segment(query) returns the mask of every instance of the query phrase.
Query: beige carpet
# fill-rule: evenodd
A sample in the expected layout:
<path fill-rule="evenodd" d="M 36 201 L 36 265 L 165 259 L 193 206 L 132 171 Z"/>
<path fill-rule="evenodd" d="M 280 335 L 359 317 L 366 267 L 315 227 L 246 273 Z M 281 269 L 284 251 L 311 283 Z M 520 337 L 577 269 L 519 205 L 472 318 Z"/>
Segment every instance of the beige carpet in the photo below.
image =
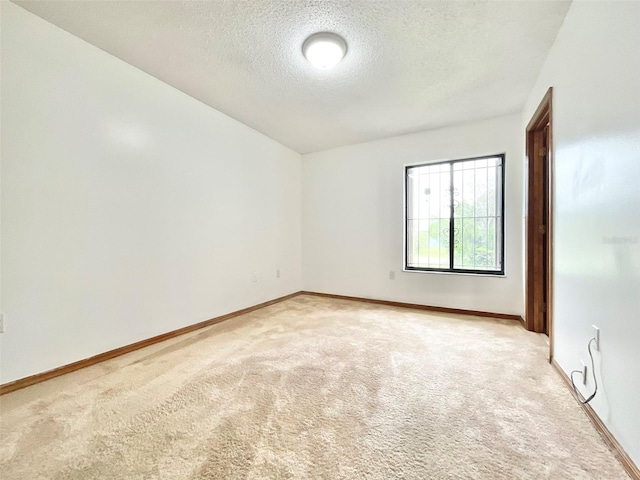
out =
<path fill-rule="evenodd" d="M 463 317 L 307 296 L 300 296 L 224 323 L 1 397 L 0 469 L 2 479 L 555 479 L 617 479 L 628 478 L 545 358 L 547 347 L 543 337 L 525 332 L 516 322 Z"/>

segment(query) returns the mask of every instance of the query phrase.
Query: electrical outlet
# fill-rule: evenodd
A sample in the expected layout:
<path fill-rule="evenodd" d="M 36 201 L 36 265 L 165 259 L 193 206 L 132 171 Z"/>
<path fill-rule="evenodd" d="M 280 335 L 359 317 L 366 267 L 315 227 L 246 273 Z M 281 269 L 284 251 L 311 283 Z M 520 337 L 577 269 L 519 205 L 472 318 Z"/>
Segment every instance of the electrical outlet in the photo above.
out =
<path fill-rule="evenodd" d="M 280 269 L 277 269 L 276 272 L 276 278 L 280 278 L 281 276 L 281 274 Z"/>
<path fill-rule="evenodd" d="M 593 325 L 594 332 L 595 346 L 595 350 L 598 351 L 600 350 L 600 330 L 598 326 Z"/>
<path fill-rule="evenodd" d="M 587 366 L 584 361 L 581 360 L 582 367 L 583 385 L 586 385 L 587 379 Z"/>
<path fill-rule="evenodd" d="M 390 271 L 389 274 L 389 279 L 391 280 L 395 280 L 395 271 Z"/>
<path fill-rule="evenodd" d="M 258 277 L 256 273 L 253 273 L 252 276 L 252 282 L 254 283 L 258 282 Z"/>
<path fill-rule="evenodd" d="M 4 333 L 5 331 L 5 318 L 3 313 L 0 313 L 0 333 Z"/>

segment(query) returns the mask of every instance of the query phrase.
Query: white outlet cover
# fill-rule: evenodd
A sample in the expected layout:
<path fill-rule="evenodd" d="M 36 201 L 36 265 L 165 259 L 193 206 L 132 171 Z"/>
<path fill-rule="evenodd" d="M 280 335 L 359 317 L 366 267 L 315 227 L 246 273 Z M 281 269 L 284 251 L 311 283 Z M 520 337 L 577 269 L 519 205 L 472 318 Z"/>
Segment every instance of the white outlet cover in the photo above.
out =
<path fill-rule="evenodd" d="M 598 326 L 593 325 L 594 332 L 595 346 L 595 350 L 598 351 L 600 350 L 600 330 Z"/>

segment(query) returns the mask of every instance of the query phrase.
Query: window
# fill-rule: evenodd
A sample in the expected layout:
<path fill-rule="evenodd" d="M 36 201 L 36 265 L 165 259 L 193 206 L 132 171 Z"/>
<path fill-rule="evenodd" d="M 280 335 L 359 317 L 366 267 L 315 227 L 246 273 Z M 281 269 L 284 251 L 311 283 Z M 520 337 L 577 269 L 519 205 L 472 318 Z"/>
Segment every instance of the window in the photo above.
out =
<path fill-rule="evenodd" d="M 491 156 L 410 166 L 405 167 L 405 271 L 426 271 L 493 274 L 504 275 L 504 171 L 505 155 Z"/>

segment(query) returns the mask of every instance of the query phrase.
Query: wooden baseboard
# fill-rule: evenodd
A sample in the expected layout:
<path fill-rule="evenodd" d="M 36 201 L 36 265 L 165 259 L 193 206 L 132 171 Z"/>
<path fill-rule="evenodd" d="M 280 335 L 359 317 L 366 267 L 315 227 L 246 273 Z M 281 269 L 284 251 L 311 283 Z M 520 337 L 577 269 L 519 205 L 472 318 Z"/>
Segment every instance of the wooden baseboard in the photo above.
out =
<path fill-rule="evenodd" d="M 8 393 L 93 365 L 178 336 L 222 322 L 240 315 L 248 313 L 302 294 L 323 297 L 364 302 L 368 303 L 448 313 L 514 320 L 524 323 L 522 317 L 516 315 L 477 311 L 382 300 L 307 291 L 300 291 L 217 317 L 172 331 L 112 350 L 44 372 L 0 385 L 0 395 Z M 640 471 L 598 416 L 590 405 L 580 404 L 598 432 L 633 480 L 640 480 Z M 571 394 L 575 397 L 571 381 L 564 371 L 560 368 L 556 361 L 552 359 L 551 363 L 570 390 Z"/>
<path fill-rule="evenodd" d="M 633 480 L 640 480 L 640 471 L 633 461 L 624 450 L 599 417 L 590 405 L 580 403 L 580 404 L 597 431 Z M 551 364 L 568 387 L 572 395 L 578 402 L 583 401 L 576 396 L 569 376 L 562 370 L 555 360 L 551 360 Z"/>
<path fill-rule="evenodd" d="M 425 305 L 383 300 L 359 297 L 348 296 L 324 293 L 305 291 L 302 291 L 301 294 L 331 298 L 363 302 L 390 306 L 417 309 L 445 313 L 476 316 L 509 320 L 514 320 L 524 324 L 524 319 L 519 315 L 460 309 L 445 307 Z"/>
<path fill-rule="evenodd" d="M 93 365 L 172 338 L 181 335 L 216 324 L 240 315 L 248 313 L 299 295 L 302 292 L 297 292 L 236 311 L 175 330 L 137 342 L 59 367 L 20 379 L 0 385 L 0 395 L 6 394 L 74 371 Z"/>
<path fill-rule="evenodd" d="M 516 315 L 477 311 L 399 302 L 348 296 L 306 291 L 301 291 L 269 301 L 175 330 L 112 350 L 47 371 L 0 385 L 0 395 L 8 393 L 99 363 L 183 334 L 219 323 L 223 321 L 282 301 L 302 294 L 339 299 L 364 302 L 399 307 L 418 309 L 446 313 L 468 315 L 511 320 L 516 320 L 523 323 L 522 317 Z"/>

